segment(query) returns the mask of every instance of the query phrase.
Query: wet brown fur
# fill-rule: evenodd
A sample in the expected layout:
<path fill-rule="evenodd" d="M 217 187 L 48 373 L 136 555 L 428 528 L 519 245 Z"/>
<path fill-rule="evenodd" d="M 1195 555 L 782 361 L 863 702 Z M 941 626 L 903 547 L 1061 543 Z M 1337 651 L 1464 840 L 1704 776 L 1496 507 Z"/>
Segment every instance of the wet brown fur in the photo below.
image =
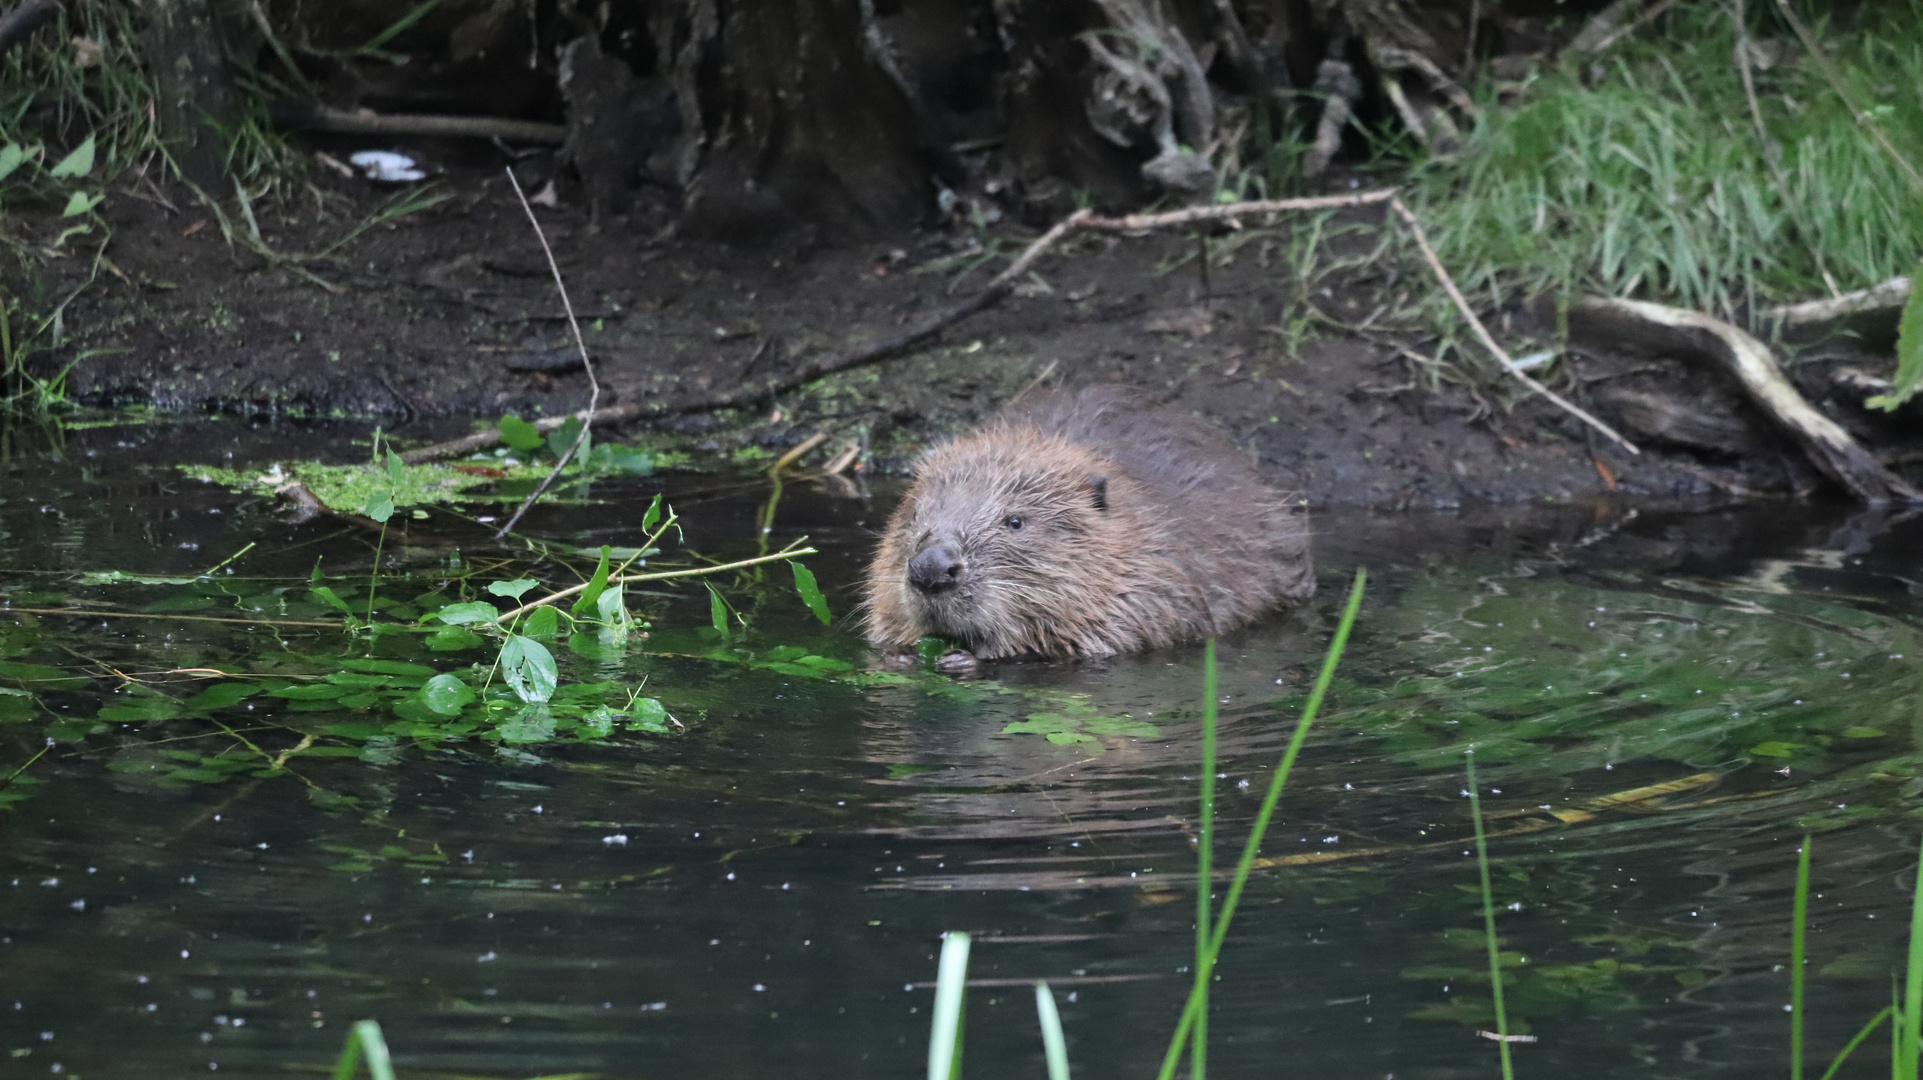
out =
<path fill-rule="evenodd" d="M 1305 516 L 1259 479 L 1245 456 L 1216 432 L 1189 415 L 1161 409 L 1118 387 L 1042 394 L 930 453 L 890 522 L 869 570 L 866 606 L 868 638 L 882 648 L 906 650 L 928 634 L 955 638 L 982 660 L 1035 653 L 1047 657 L 1103 656 L 1220 634 L 1278 605 L 1310 596 L 1315 585 Z M 907 564 L 924 546 L 945 540 L 962 552 L 962 579 L 956 588 L 930 596 L 910 584 Z M 1019 531 L 1005 525 L 1011 515 L 1024 519 Z"/>

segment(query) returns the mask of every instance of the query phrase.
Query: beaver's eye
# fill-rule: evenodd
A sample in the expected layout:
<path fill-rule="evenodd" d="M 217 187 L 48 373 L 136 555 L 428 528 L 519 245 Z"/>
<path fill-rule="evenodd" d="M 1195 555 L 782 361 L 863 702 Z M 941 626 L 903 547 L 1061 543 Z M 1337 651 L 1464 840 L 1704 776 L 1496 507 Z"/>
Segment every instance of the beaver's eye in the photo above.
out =
<path fill-rule="evenodd" d="M 1004 519 L 1003 523 L 1005 527 L 1012 531 L 1018 531 L 1025 527 L 1026 521 L 1021 515 L 1010 515 Z"/>

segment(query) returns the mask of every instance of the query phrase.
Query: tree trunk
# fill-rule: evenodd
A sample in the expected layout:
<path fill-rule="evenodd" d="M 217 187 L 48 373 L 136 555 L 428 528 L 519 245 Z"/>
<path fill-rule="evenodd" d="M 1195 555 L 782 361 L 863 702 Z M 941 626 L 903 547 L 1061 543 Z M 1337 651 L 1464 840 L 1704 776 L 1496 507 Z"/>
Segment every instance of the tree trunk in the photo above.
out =
<path fill-rule="evenodd" d="M 227 68 L 221 32 L 208 0 L 147 0 L 148 24 L 143 45 L 157 88 L 157 114 L 162 137 L 181 176 L 211 194 L 225 193 L 227 149 L 222 132 L 234 130 L 237 112 L 232 82 Z"/>

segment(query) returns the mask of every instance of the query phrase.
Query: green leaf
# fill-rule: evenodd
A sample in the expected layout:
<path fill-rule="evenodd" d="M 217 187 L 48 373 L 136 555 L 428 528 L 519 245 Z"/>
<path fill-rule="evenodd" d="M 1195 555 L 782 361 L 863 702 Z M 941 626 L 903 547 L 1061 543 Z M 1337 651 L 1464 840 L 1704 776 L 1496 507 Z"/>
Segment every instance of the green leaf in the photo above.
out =
<path fill-rule="evenodd" d="M 393 515 L 395 508 L 392 497 L 392 493 L 384 490 L 376 490 L 369 495 L 363 510 L 365 515 L 377 522 L 385 523 Z"/>
<path fill-rule="evenodd" d="M 186 699 L 181 703 L 183 708 L 191 712 L 208 712 L 229 707 L 258 692 L 259 686 L 241 682 L 226 682 L 216 684 Z"/>
<path fill-rule="evenodd" d="M 93 167 L 95 158 L 95 139 L 91 135 L 49 170 L 48 175 L 52 178 L 84 177 L 90 173 Z"/>
<path fill-rule="evenodd" d="M 726 606 L 719 593 L 713 586 L 709 584 L 708 588 L 711 598 L 710 612 L 711 624 L 715 631 L 725 637 L 729 634 Z"/>
<path fill-rule="evenodd" d="M 389 479 L 398 488 L 407 486 L 408 480 L 407 467 L 401 456 L 390 449 L 386 453 L 386 468 Z"/>
<path fill-rule="evenodd" d="M 476 692 L 456 676 L 450 673 L 443 673 L 429 680 L 420 690 L 420 698 L 431 711 L 442 716 L 455 716 L 476 699 Z"/>
<path fill-rule="evenodd" d="M 387 675 L 416 677 L 420 679 L 430 678 L 437 674 L 437 669 L 424 665 L 401 661 L 370 658 L 351 657 L 340 660 L 340 665 L 346 670 L 377 673 Z"/>
<path fill-rule="evenodd" d="M 319 586 L 309 591 L 309 599 L 316 601 L 345 614 L 352 615 L 352 610 L 345 602 L 331 587 Z"/>
<path fill-rule="evenodd" d="M 547 706 L 537 703 L 530 703 L 500 725 L 498 732 L 503 742 L 524 744 L 549 741 L 554 737 L 555 721 Z"/>
<path fill-rule="evenodd" d="M 526 451 L 537 449 L 543 445 L 544 440 L 536 426 L 511 414 L 505 414 L 499 421 L 498 428 L 503 441 L 515 450 Z"/>
<path fill-rule="evenodd" d="M 322 682 L 289 685 L 268 689 L 264 692 L 269 695 L 295 701 L 333 701 L 347 694 L 351 688 L 336 684 Z"/>
<path fill-rule="evenodd" d="M 15 171 L 27 160 L 29 155 L 27 150 L 18 144 L 11 143 L 0 148 L 0 181 L 4 179 Z"/>
<path fill-rule="evenodd" d="M 671 729 L 671 716 L 659 700 L 645 697 L 636 699 L 629 710 L 629 720 L 628 727 L 633 730 L 655 733 L 668 733 Z"/>
<path fill-rule="evenodd" d="M 662 508 L 662 494 L 656 494 L 644 514 L 641 527 L 644 532 L 652 532 L 656 524 L 661 520 Z"/>
<path fill-rule="evenodd" d="M 558 634 L 559 614 L 553 606 L 543 606 L 534 610 L 528 617 L 521 632 L 529 637 L 544 640 L 551 640 Z"/>
<path fill-rule="evenodd" d="M 471 601 L 446 605 L 425 618 L 436 619 L 450 626 L 457 626 L 476 623 L 493 622 L 499 617 L 499 611 L 495 606 L 485 601 Z"/>
<path fill-rule="evenodd" d="M 1747 752 L 1756 756 L 1776 758 L 1789 758 L 1795 756 L 1800 749 L 1798 744 L 1780 741 L 1767 741 L 1751 747 Z"/>
<path fill-rule="evenodd" d="M 578 417 L 569 417 L 558 427 L 549 433 L 546 440 L 547 448 L 554 457 L 558 459 L 570 449 L 581 434 L 583 425 Z"/>
<path fill-rule="evenodd" d="M 486 591 L 491 594 L 504 597 L 518 601 L 525 593 L 538 586 L 539 582 L 533 579 L 522 578 L 511 581 L 499 581 L 491 583 L 486 587 Z"/>
<path fill-rule="evenodd" d="M 831 623 L 831 617 L 826 601 L 819 588 L 815 577 L 812 572 L 799 562 L 791 561 L 797 591 L 805 603 L 821 623 L 825 625 Z"/>
<path fill-rule="evenodd" d="M 427 637 L 424 643 L 429 650 L 440 652 L 449 652 L 477 648 L 485 643 L 485 639 L 461 626 L 450 625 L 441 627 Z"/>
<path fill-rule="evenodd" d="M 1864 404 L 1869 407 L 1892 411 L 1909 400 L 1923 389 L 1923 266 L 1919 266 L 1910 276 L 1911 286 L 1908 299 L 1901 314 L 1897 344 L 1897 368 L 1893 379 L 1894 385 L 1890 393 L 1869 398 Z"/>
<path fill-rule="evenodd" d="M 599 561 L 585 589 L 569 611 L 577 617 L 594 608 L 606 585 L 609 574 L 610 562 L 610 547 L 604 545 L 600 550 Z"/>
<path fill-rule="evenodd" d="M 581 719 L 581 726 L 585 733 L 593 737 L 602 738 L 611 735 L 621 715 L 607 706 L 602 704 Z"/>
<path fill-rule="evenodd" d="M 623 585 L 617 585 L 603 591 L 597 600 L 596 611 L 599 621 L 613 627 L 625 630 L 631 620 L 625 607 Z"/>
<path fill-rule="evenodd" d="M 88 685 L 89 679 L 73 675 L 60 668 L 44 665 L 10 661 L 0 661 L 0 680 L 20 683 L 36 689 L 76 689 Z"/>
<path fill-rule="evenodd" d="M 555 659 L 546 647 L 529 637 L 517 634 L 508 637 L 501 650 L 500 661 L 504 677 L 517 696 L 524 702 L 533 703 L 547 702 L 552 696 L 558 683 L 558 671 Z"/>
<path fill-rule="evenodd" d="M 61 214 L 62 218 L 79 216 L 90 211 L 102 201 L 105 196 L 75 190 L 70 196 Z"/>

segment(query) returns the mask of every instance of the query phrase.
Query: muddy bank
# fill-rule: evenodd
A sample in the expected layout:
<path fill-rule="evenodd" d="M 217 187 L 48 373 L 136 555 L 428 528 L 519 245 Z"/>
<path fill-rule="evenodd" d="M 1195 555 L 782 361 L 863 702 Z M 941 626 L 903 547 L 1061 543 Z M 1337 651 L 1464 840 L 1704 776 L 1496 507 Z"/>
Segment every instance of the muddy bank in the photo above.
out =
<path fill-rule="evenodd" d="M 925 442 L 968 425 L 1032 382 L 1123 382 L 1212 418 L 1277 481 L 1321 505 L 1428 507 L 1617 496 L 1669 502 L 1821 489 L 1792 447 L 1752 424 L 1738 450 L 1649 446 L 1636 458 L 1601 444 L 1566 416 L 1530 398 L 1512 406 L 1424 361 L 1435 352 L 1433 331 L 1393 320 L 1431 282 L 1379 241 L 1374 210 L 1338 213 L 1312 233 L 1311 219 L 1221 234 L 1206 245 L 1178 235 L 1078 238 L 1045 260 L 1014 297 L 896 359 L 824 379 L 755 410 L 688 415 L 619 435 L 669 440 L 696 453 L 750 460 L 823 431 L 828 452 L 858 441 L 871 471 L 899 471 Z M 293 267 L 227 241 L 214 215 L 190 201 L 111 200 L 107 272 L 67 307 L 65 347 L 40 358 L 42 366 L 71 364 L 67 391 L 86 405 L 380 418 L 398 438 L 432 441 L 508 411 L 530 417 L 581 408 L 588 394 L 541 251 L 500 172 L 459 166 L 438 182 L 445 201 L 368 229 L 331 256 Z M 883 337 L 977 287 L 1032 233 L 958 225 L 855 246 L 803 230 L 750 249 L 678 239 L 663 201 L 592 228 L 584 212 L 566 205 L 538 210 L 569 285 L 603 384 L 603 403 L 672 399 L 770 377 L 825 350 Z M 1742 407 L 1710 376 L 1670 360 L 1576 355 L 1551 380 L 1608 416 L 1623 387 L 1649 383 L 1690 411 L 1743 426 Z M 393 195 L 349 180 L 326 199 L 256 206 L 265 242 L 276 252 L 318 252 Z M 46 263 L 21 287 L 46 293 L 72 286 L 87 267 L 76 257 Z M 1596 404 L 1591 387 L 1618 393 Z"/>

